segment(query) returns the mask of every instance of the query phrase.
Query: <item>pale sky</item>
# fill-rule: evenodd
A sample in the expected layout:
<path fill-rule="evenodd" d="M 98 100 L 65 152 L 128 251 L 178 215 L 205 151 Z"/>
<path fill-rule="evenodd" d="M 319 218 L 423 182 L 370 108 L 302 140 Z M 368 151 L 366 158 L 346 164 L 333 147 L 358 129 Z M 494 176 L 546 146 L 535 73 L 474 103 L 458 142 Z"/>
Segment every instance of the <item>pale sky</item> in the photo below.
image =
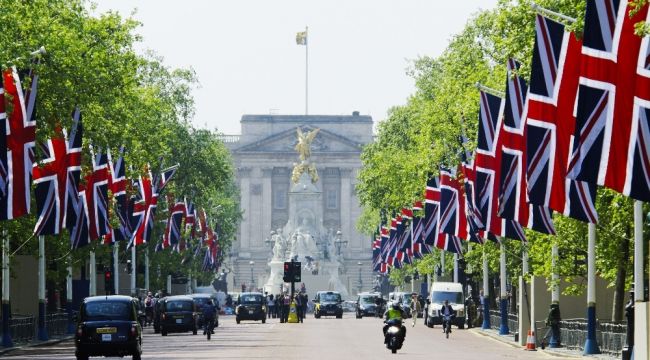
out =
<path fill-rule="evenodd" d="M 453 34 L 460 32 L 471 15 L 482 9 L 492 9 L 498 0 L 212 0 L 95 0 L 98 6 L 97 11 L 116 10 L 127 17 L 136 8 L 135 18 L 144 24 L 138 31 L 144 37 L 138 51 L 152 50 L 164 58 L 166 64 L 173 67 L 193 67 L 202 86 L 193 93 L 196 103 L 195 126 L 219 130 L 226 134 L 239 134 L 242 114 L 305 114 L 305 47 L 296 45 L 295 35 L 309 25 L 309 113 L 330 115 L 349 114 L 356 110 L 372 116 L 375 122 L 382 120 L 391 106 L 403 104 L 414 89 L 414 81 L 405 74 L 410 60 L 425 55 L 437 57 L 444 50 Z"/>

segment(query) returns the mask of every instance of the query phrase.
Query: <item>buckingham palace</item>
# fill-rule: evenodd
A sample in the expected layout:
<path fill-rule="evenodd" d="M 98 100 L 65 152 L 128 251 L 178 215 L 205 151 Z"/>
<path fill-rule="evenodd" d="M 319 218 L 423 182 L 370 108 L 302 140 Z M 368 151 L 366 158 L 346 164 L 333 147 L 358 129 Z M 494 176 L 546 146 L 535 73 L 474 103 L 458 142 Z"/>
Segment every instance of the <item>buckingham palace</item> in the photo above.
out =
<path fill-rule="evenodd" d="M 271 231 L 282 228 L 289 219 L 289 194 L 292 184 L 292 170 L 299 160 L 294 149 L 297 142 L 296 129 L 306 132 L 318 129 L 317 134 L 311 143 L 311 159 L 318 173 L 318 180 L 314 184 L 322 196 L 322 209 L 317 212 L 322 214 L 321 227 L 331 234 L 337 234 L 335 250 L 342 263 L 340 270 L 342 280 L 349 294 L 356 294 L 360 288 L 367 289 L 372 286 L 371 251 L 371 238 L 356 231 L 356 222 L 362 212 L 355 190 L 356 181 L 361 164 L 360 157 L 363 146 L 373 140 L 373 122 L 371 117 L 353 111 L 353 115 L 243 115 L 241 119 L 241 135 L 223 135 L 223 140 L 232 153 L 237 173 L 237 182 L 240 189 L 242 218 L 237 237 L 225 263 L 233 271 L 229 275 L 229 287 L 238 292 L 242 285 L 261 287 L 269 272 L 268 263 L 272 255 Z M 312 293 L 318 289 L 307 289 Z"/>

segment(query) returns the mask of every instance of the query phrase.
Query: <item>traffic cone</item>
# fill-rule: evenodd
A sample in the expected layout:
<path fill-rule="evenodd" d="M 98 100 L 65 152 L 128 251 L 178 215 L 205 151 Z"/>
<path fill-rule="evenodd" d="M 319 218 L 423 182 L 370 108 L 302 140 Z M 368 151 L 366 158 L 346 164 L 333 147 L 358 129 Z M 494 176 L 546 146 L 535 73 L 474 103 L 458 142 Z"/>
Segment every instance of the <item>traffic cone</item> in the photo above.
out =
<path fill-rule="evenodd" d="M 527 335 L 527 339 L 526 346 L 524 350 L 529 351 L 536 351 L 536 340 L 534 331 L 530 330 L 529 330 Z"/>

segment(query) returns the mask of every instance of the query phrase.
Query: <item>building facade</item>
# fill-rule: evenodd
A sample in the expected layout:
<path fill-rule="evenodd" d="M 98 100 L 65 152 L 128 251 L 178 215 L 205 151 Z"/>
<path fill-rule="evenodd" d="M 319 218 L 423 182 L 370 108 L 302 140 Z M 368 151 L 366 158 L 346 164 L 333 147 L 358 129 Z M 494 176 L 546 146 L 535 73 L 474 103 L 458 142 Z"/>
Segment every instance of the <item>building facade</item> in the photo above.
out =
<path fill-rule="evenodd" d="M 300 127 L 304 131 L 321 129 L 311 145 L 311 161 L 316 164 L 320 180 L 315 184 L 322 193 L 322 223 L 324 228 L 334 232 L 341 231 L 342 245 L 338 248 L 344 259 L 344 269 L 350 282 L 351 294 L 361 285 L 364 289 L 372 286 L 371 255 L 371 241 L 367 235 L 360 234 L 356 229 L 356 222 L 362 211 L 354 189 L 361 165 L 360 156 L 363 146 L 373 140 L 373 123 L 371 117 L 355 113 L 347 116 L 303 115 L 244 115 L 241 120 L 241 136 L 224 136 L 223 140 L 231 151 L 237 171 L 237 180 L 241 193 L 241 208 L 243 215 L 237 237 L 230 254 L 230 265 L 234 276 L 230 279 L 233 289 L 239 290 L 242 284 L 260 286 L 268 272 L 267 263 L 271 256 L 272 245 L 269 240 L 271 230 L 284 227 L 289 217 L 289 206 L 288 195 L 291 183 L 291 173 L 295 163 L 299 162 L 298 155 L 294 149 L 297 142 L 296 128 Z"/>

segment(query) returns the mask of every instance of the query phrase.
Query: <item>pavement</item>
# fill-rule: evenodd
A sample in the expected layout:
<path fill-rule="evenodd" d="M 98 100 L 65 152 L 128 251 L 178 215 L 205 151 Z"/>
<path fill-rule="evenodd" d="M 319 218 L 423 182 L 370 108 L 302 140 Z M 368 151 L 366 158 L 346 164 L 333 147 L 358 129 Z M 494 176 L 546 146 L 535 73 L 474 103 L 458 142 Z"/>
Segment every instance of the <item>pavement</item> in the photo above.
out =
<path fill-rule="evenodd" d="M 267 323 L 243 321 L 238 326 L 232 316 L 221 316 L 220 327 L 215 329 L 215 334 L 209 342 L 200 332 L 195 336 L 190 333 L 174 334 L 165 337 L 153 333 L 151 327 L 145 328 L 143 342 L 143 358 L 148 359 L 299 359 L 325 359 L 329 360 L 398 358 L 418 359 L 445 358 L 445 360 L 478 358 L 482 360 L 501 359 L 552 359 L 572 357 L 550 355 L 545 351 L 528 352 L 474 330 L 459 330 L 454 328 L 449 339 L 445 339 L 440 326 L 430 329 L 423 325 L 422 319 L 418 319 L 416 326 L 411 328 L 410 318 L 407 322 L 407 336 L 403 347 L 395 356 L 383 345 L 382 320 L 375 318 L 356 319 L 352 313 L 346 313 L 343 319 L 329 318 L 315 319 L 312 314 L 301 324 L 282 324 L 276 319 L 269 319 Z M 44 346 L 18 348 L 2 355 L 2 359 L 74 359 L 74 343 L 70 340 Z"/>
<path fill-rule="evenodd" d="M 541 348 L 537 347 L 536 351 L 538 351 L 554 357 L 565 358 L 597 359 L 600 360 L 611 360 L 620 359 L 620 356 L 618 357 L 607 354 L 587 355 L 583 355 L 581 351 L 564 347 L 558 348 L 545 348 L 543 351 Z M 485 330 L 479 328 L 469 329 L 479 335 L 487 337 L 512 347 L 521 349 L 522 347 L 514 339 L 514 335 L 499 335 L 498 330 L 490 329 Z"/>

